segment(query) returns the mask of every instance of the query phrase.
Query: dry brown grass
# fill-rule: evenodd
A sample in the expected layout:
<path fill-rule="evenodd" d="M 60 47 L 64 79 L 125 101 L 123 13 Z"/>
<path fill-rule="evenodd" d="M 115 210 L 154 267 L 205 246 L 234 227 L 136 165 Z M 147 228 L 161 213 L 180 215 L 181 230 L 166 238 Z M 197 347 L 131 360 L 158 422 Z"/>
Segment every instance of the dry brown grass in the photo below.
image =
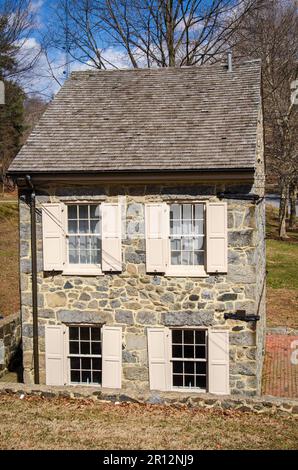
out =
<path fill-rule="evenodd" d="M 18 205 L 0 201 L 0 314 L 6 316 L 19 310 L 19 286 L 18 275 L 19 271 L 18 256 L 19 252 L 18 247 L 18 227 L 17 206 Z"/>
<path fill-rule="evenodd" d="M 267 287 L 267 326 L 271 327 L 275 327 L 282 326 L 298 329 L 298 289 L 275 289 Z"/>
<path fill-rule="evenodd" d="M 3 395 L 0 399 L 0 449 L 7 449 L 171 449 L 175 450 L 182 449 L 294 449 L 298 447 L 298 434 L 297 421 L 292 417 L 261 415 L 233 411 L 176 409 L 164 406 L 129 404 L 107 404 L 95 402 L 91 400 L 47 399 L 28 397 L 22 399 Z"/>

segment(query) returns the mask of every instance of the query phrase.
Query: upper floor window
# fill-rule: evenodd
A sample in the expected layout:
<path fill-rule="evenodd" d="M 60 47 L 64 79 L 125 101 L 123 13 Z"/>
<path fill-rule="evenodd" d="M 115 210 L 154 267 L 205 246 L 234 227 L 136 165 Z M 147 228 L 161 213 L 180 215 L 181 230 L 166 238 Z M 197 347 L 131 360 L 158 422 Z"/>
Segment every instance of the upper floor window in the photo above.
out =
<path fill-rule="evenodd" d="M 97 265 L 101 264 L 101 225 L 100 204 L 72 204 L 67 206 L 67 237 L 68 259 L 68 264 L 93 265 Z"/>
<path fill-rule="evenodd" d="M 172 204 L 170 207 L 170 260 L 169 264 L 176 267 L 181 266 L 192 268 L 204 267 L 205 261 L 205 205 L 201 203 L 195 204 Z"/>

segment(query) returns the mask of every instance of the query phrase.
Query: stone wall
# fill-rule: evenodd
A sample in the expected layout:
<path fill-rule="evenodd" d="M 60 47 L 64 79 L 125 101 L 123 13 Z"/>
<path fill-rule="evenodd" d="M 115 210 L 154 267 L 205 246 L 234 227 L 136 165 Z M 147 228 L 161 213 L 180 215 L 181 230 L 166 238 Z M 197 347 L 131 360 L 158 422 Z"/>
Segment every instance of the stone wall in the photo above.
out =
<path fill-rule="evenodd" d="M 99 389 L 94 387 L 72 386 L 67 386 L 61 387 L 41 385 L 30 385 L 6 383 L 0 384 L 0 395 L 14 395 L 18 397 L 24 398 L 28 396 L 42 397 L 44 399 L 50 399 L 58 397 L 66 399 L 86 400 L 87 399 L 95 401 L 98 400 L 117 404 L 122 403 L 146 404 L 155 405 L 173 406 L 176 408 L 181 408 L 185 407 L 223 410 L 235 410 L 239 412 L 253 412 L 259 414 L 279 414 L 288 417 L 291 415 L 298 416 L 298 401 L 294 399 L 280 398 L 276 398 L 271 396 L 251 397 L 214 396 L 209 394 L 201 394 L 197 393 L 193 394 L 186 393 L 162 392 L 158 393 L 154 392 L 144 392 L 137 394 L 133 393 L 125 394 L 118 390 L 104 389 Z"/>
<path fill-rule="evenodd" d="M 18 312 L 17 314 L 13 314 L 6 317 L 0 321 L 0 377 L 4 375 L 10 362 L 12 358 L 15 354 L 20 343 L 21 339 L 21 324 L 20 315 Z"/>
<path fill-rule="evenodd" d="M 257 349 L 261 344 L 262 333 L 257 336 L 255 322 L 244 322 L 224 319 L 224 312 L 233 312 L 238 309 L 245 309 L 247 313 L 257 313 L 260 296 L 258 290 L 264 268 L 262 213 L 264 207 L 244 198 L 253 191 L 252 185 L 215 183 L 207 185 L 198 184 L 180 185 L 151 185 L 79 187 L 68 188 L 50 187 L 37 192 L 38 283 L 40 370 L 41 381 L 45 383 L 45 362 L 44 325 L 64 322 L 102 322 L 121 326 L 123 330 L 123 389 L 148 391 L 148 364 L 146 327 L 159 325 L 176 326 L 194 325 L 207 327 L 217 325 L 230 328 L 230 383 L 232 393 L 253 395 L 257 392 L 260 379 L 260 367 L 257 363 L 261 354 Z M 146 274 L 145 265 L 144 202 L 171 201 L 217 200 L 216 193 L 226 191 L 239 195 L 240 199 L 227 199 L 228 207 L 228 275 L 210 275 L 205 278 L 182 278 Z M 107 274 L 99 277 L 53 275 L 42 272 L 42 248 L 40 207 L 43 202 L 60 200 L 65 202 L 69 200 L 112 201 L 118 200 L 119 195 L 122 203 L 122 210 L 126 220 L 126 235 L 122 241 L 123 270 L 121 274 Z M 24 382 L 33 383 L 32 359 L 32 318 L 30 244 L 30 221 L 29 206 L 20 198 L 20 241 L 24 361 Z M 263 319 L 265 314 L 262 302 L 261 314 Z M 263 321 L 258 328 L 262 329 Z"/>

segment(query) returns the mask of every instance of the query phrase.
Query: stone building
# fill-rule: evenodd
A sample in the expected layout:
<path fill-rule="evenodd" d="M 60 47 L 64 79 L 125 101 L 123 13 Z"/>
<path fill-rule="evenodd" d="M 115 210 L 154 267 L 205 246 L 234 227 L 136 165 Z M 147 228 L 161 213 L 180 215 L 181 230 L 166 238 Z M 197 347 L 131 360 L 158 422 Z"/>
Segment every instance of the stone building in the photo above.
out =
<path fill-rule="evenodd" d="M 10 176 L 19 187 L 20 227 L 20 272 L 24 379 L 26 383 L 39 382 L 54 385 L 79 384 L 118 388 L 128 391 L 168 390 L 253 395 L 260 392 L 265 321 L 264 165 L 260 61 L 248 61 L 234 65 L 231 71 L 225 65 L 149 70 L 85 71 L 72 73 L 47 110 L 10 167 Z"/>

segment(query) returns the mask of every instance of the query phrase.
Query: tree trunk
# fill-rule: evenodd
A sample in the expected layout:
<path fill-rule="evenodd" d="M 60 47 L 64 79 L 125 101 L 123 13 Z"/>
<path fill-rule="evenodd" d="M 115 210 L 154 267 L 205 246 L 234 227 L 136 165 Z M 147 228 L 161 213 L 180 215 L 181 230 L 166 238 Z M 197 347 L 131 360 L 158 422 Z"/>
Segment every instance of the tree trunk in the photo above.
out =
<path fill-rule="evenodd" d="M 290 211 L 289 228 L 294 229 L 296 228 L 296 209 L 297 191 L 297 187 L 295 184 L 291 186 L 289 195 L 290 199 Z"/>
<path fill-rule="evenodd" d="M 289 191 L 288 184 L 283 183 L 281 190 L 280 200 L 279 217 L 279 236 L 281 239 L 288 238 L 286 231 L 286 220 L 287 208 L 289 201 Z"/>

